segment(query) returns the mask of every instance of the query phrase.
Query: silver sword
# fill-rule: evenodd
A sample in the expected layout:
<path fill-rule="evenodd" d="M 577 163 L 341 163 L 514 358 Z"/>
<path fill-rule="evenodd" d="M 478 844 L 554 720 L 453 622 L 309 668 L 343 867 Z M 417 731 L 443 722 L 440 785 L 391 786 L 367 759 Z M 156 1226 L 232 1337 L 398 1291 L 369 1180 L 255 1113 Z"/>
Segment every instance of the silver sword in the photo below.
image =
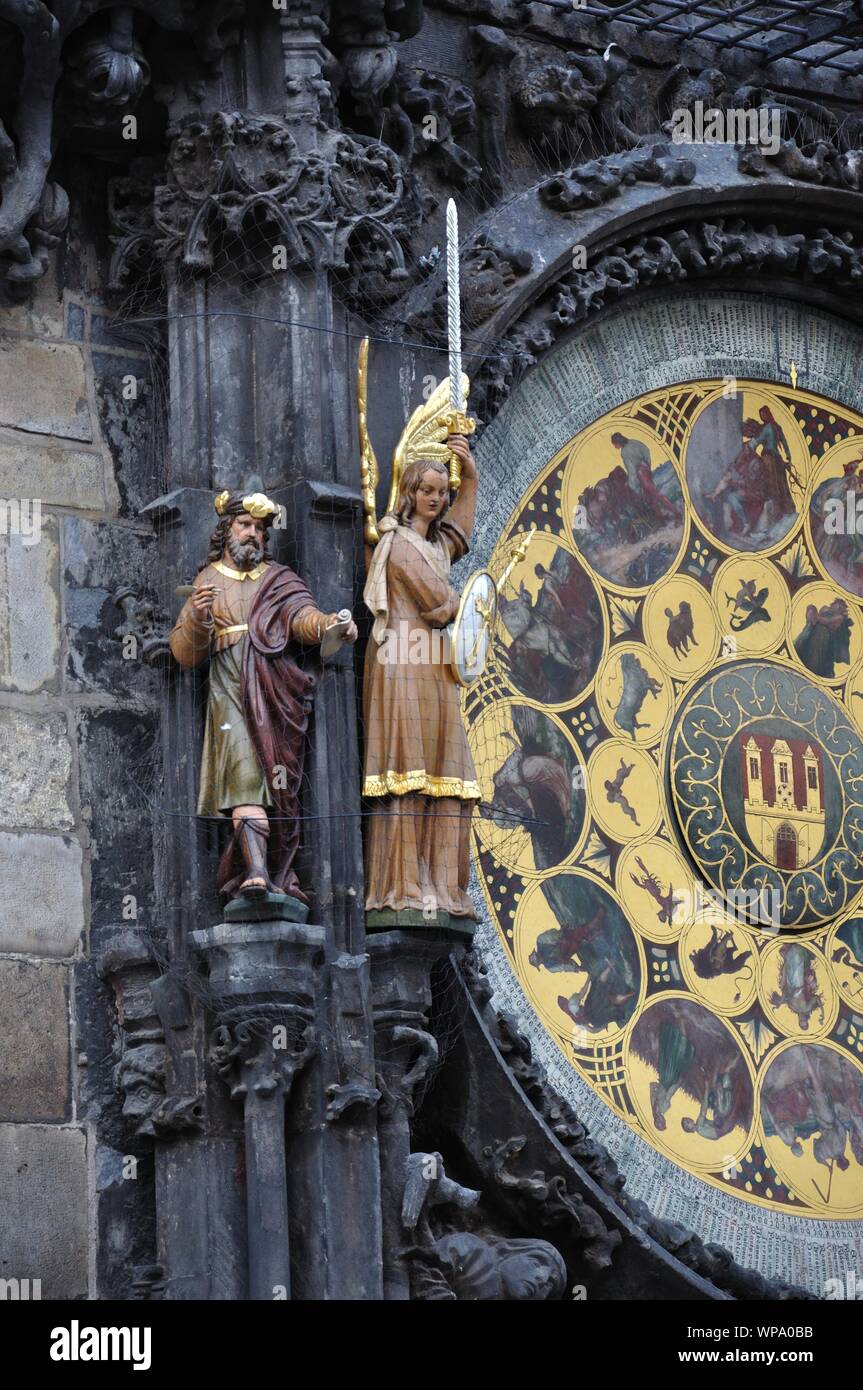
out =
<path fill-rule="evenodd" d="M 450 198 L 447 203 L 446 226 L 446 242 L 448 335 L 450 405 L 451 409 L 447 421 L 449 432 L 468 435 L 475 430 L 475 422 L 465 415 L 466 403 L 463 395 L 460 299 L 460 275 L 457 207 L 454 200 Z M 450 455 L 450 486 L 457 490 L 461 483 L 460 464 L 455 455 Z"/>
<path fill-rule="evenodd" d="M 447 243 L 447 283 L 450 404 L 454 412 L 461 413 L 463 409 L 462 392 L 462 361 L 460 305 L 460 277 L 458 231 L 458 216 L 455 201 L 450 197 L 447 206 L 446 221 Z"/>

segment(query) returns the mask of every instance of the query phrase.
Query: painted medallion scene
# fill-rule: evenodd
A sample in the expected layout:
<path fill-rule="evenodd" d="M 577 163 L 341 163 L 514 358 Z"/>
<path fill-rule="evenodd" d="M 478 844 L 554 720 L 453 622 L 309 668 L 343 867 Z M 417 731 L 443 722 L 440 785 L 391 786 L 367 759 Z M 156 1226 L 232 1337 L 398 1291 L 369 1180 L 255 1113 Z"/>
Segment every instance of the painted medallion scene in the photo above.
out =
<path fill-rule="evenodd" d="M 781 383 L 704 380 L 651 392 L 592 423 L 551 458 L 512 513 L 488 565 L 500 587 L 500 609 L 485 675 L 464 694 L 464 712 L 483 797 L 474 824 L 475 862 L 485 901 L 523 991 L 567 1062 L 636 1133 L 685 1171 L 752 1203 L 815 1218 L 848 1219 L 863 1214 L 863 418 L 836 403 Z"/>

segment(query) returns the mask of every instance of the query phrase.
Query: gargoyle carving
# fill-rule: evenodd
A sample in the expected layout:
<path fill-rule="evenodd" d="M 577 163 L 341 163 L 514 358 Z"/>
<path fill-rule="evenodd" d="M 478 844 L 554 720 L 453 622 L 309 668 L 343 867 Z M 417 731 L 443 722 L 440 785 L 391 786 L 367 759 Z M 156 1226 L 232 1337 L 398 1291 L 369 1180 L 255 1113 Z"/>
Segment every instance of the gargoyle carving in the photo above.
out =
<path fill-rule="evenodd" d="M 482 1198 L 480 1191 L 462 1186 L 447 1176 L 440 1153 L 412 1153 L 407 1160 L 401 1218 L 406 1231 L 415 1233 L 417 1243 L 401 1252 L 410 1265 L 413 1298 L 426 1301 L 539 1301 L 560 1298 L 567 1283 L 567 1270 L 561 1255 L 548 1241 L 532 1238 L 509 1238 L 485 1230 L 433 1232 L 429 1220 L 431 1210 L 449 1205 L 463 1212 L 473 1212 Z"/>
<path fill-rule="evenodd" d="M 133 639 L 140 647 L 141 658 L 148 666 L 156 666 L 169 662 L 170 652 L 168 641 L 168 624 L 154 600 L 137 594 L 131 587 L 124 586 L 113 594 L 114 601 L 123 614 L 123 622 L 114 629 L 115 637 L 122 639 Z"/>

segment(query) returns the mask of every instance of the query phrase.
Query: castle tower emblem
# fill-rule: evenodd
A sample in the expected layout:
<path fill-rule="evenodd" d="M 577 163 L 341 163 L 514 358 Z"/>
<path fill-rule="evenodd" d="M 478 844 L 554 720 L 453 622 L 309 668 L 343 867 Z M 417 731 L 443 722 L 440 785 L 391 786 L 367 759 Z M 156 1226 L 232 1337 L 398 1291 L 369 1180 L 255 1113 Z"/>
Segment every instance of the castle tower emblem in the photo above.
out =
<path fill-rule="evenodd" d="M 812 862 L 821 850 L 825 829 L 823 757 L 820 747 L 811 741 L 742 731 L 739 736 L 745 827 L 754 847 L 764 860 L 782 870 L 795 870 Z"/>

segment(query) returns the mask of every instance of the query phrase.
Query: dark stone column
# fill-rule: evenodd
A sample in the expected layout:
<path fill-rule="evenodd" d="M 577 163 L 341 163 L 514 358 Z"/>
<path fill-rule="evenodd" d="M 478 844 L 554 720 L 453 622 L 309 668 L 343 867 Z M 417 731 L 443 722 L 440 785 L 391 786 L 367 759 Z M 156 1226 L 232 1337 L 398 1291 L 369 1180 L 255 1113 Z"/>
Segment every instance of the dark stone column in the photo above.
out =
<path fill-rule="evenodd" d="M 208 1126 L 204 1082 L 189 1054 L 191 1016 L 186 998 L 175 977 L 162 974 L 145 940 L 126 926 L 111 933 L 98 962 L 99 975 L 113 988 L 116 1002 L 119 1056 L 115 1069 L 116 1084 L 123 1096 L 123 1115 L 141 1139 L 153 1141 L 156 1203 L 156 1247 L 153 1279 L 160 1295 L 172 1299 L 193 1297 L 202 1286 L 213 1299 L 239 1297 L 244 1264 L 241 1247 L 222 1260 L 217 1284 L 202 1283 L 206 1276 L 209 1227 L 216 1222 L 226 1233 L 236 1229 L 236 1206 L 231 1185 L 216 1180 L 202 1185 L 198 1168 L 219 1171 L 222 1157 L 231 1161 L 231 1141 L 201 1135 Z M 187 1205 L 181 1212 L 172 1201 L 175 1191 L 184 1195 Z"/>
<path fill-rule="evenodd" d="M 290 1255 L 285 1137 L 285 1108 L 295 1076 L 314 1054 L 316 975 L 325 933 L 318 926 L 289 921 L 226 923 L 193 934 L 195 943 L 207 958 L 213 1010 L 218 1023 L 211 1041 L 210 1060 L 229 1085 L 232 1098 L 242 1100 L 244 1107 L 246 1192 L 250 1299 L 261 1301 L 290 1297 Z"/>
<path fill-rule="evenodd" d="M 410 1125 L 417 1090 L 438 1058 L 438 1044 L 428 1029 L 428 1015 L 432 1003 L 431 974 L 434 963 L 464 949 L 463 941 L 454 933 L 421 930 L 381 932 L 368 937 L 368 948 L 372 963 L 372 985 L 378 1082 L 382 1097 L 378 1110 L 378 1140 L 380 1155 L 383 1238 L 384 1299 L 398 1301 L 410 1299 L 409 1272 L 397 1253 L 413 1239 L 401 1224 L 401 1211 L 411 1139 Z"/>

